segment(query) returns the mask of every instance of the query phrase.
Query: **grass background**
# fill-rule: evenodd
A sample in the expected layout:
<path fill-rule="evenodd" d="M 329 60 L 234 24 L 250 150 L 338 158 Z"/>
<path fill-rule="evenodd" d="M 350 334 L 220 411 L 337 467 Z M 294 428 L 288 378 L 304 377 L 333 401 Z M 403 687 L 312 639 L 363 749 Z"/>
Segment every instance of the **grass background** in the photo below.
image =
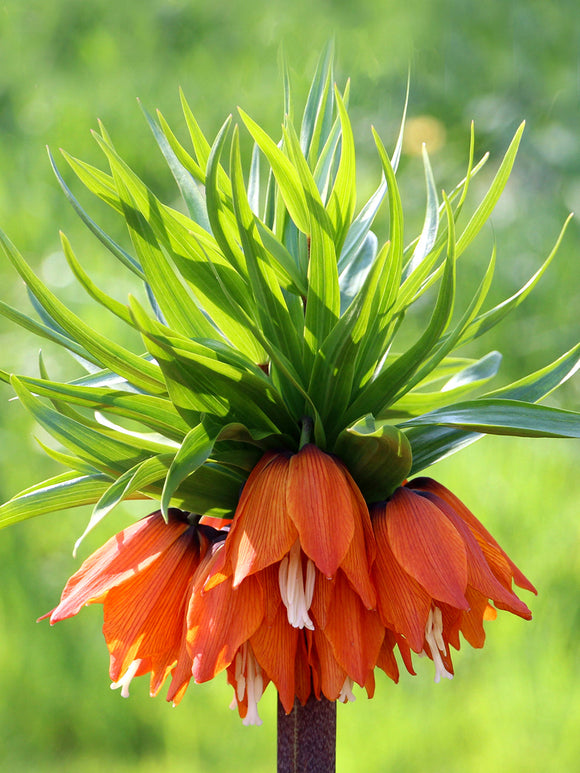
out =
<path fill-rule="evenodd" d="M 516 291 L 544 260 L 568 211 L 580 208 L 580 15 L 575 0 L 487 0 L 378 1 L 238 0 L 143 2 L 5 0 L 0 6 L 0 224 L 42 276 L 72 308 L 113 336 L 115 331 L 79 293 L 63 268 L 57 229 L 66 231 L 80 260 L 97 282 L 123 300 L 130 286 L 67 205 L 47 162 L 45 144 L 99 165 L 100 157 L 89 131 L 101 117 L 122 155 L 165 200 L 174 201 L 176 192 L 134 98 L 138 96 L 150 111 L 158 106 L 183 138 L 178 95 L 180 84 L 207 135 L 213 137 L 228 113 L 240 105 L 277 135 L 282 108 L 279 50 L 284 47 L 299 104 L 304 98 L 320 49 L 335 36 L 340 84 L 350 75 L 361 194 L 371 192 L 380 175 L 369 128 L 371 122 L 392 149 L 402 109 L 407 69 L 411 66 L 410 137 L 399 171 L 410 236 L 421 224 L 424 199 L 422 171 L 416 141 L 427 140 L 438 186 L 448 189 L 464 175 L 470 120 L 475 120 L 478 154 L 491 150 L 489 168 L 474 187 L 474 200 L 495 169 L 521 119 L 528 123 L 515 172 L 490 224 L 462 260 L 459 279 L 467 293 L 484 271 L 494 239 L 498 246 L 498 270 L 492 303 Z M 532 624 L 500 614 L 482 652 L 464 648 L 455 658 L 457 678 L 435 687 L 430 663 L 418 662 L 419 677 L 403 676 L 398 686 L 378 677 L 376 699 L 339 707 L 338 771 L 469 772 L 501 770 L 507 773 L 573 770 L 580 755 L 580 699 L 578 641 L 580 630 L 579 446 L 573 442 L 488 438 L 434 467 L 432 474 L 455 491 L 484 522 L 539 588 Z M 33 621 L 57 602 L 64 581 L 78 566 L 70 551 L 89 514 L 81 511 L 47 516 L 0 533 L 0 759 L 6 771 L 176 771 L 272 771 L 275 757 L 275 695 L 268 691 L 263 701 L 264 727 L 245 729 L 227 707 L 231 695 L 220 678 L 210 685 L 192 687 L 177 710 L 147 696 L 147 684 L 135 682 L 129 702 L 108 690 L 106 651 L 100 634 L 101 610 L 97 606 L 54 628 Z M 500 349 L 506 356 L 497 385 L 548 363 L 578 340 L 580 229 L 574 220 L 553 266 L 525 305 L 466 353 Z M 37 431 L 3 386 L 0 395 L 0 499 L 57 471 L 35 444 Z M 37 374 L 38 340 L 0 319 L 0 366 L 18 373 Z M 121 507 L 85 544 L 83 556 L 144 511 Z M 21 284 L 5 261 L 0 263 L 1 299 L 24 308 L 26 300 Z M 119 239 L 124 239 L 119 222 L 96 203 L 90 212 Z M 555 396 L 551 403 L 579 407 L 578 379 Z M 49 371 L 59 376 L 64 365 L 43 343 Z"/>

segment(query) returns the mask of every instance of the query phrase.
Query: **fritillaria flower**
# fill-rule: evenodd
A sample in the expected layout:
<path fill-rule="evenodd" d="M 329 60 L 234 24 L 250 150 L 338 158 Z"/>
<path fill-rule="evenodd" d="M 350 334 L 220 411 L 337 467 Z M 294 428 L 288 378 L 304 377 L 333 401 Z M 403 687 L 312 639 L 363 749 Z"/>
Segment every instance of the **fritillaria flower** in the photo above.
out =
<path fill-rule="evenodd" d="M 482 647 L 485 639 L 483 621 L 496 618 L 496 608 L 505 609 L 527 620 L 531 619 L 530 609 L 512 591 L 512 579 L 521 587 L 536 593 L 534 588 L 469 510 L 447 489 L 430 478 L 417 478 L 396 490 L 390 499 L 370 508 L 377 547 L 377 556 L 372 572 L 377 594 L 377 609 L 384 625 L 403 637 L 413 652 L 429 655 L 435 665 L 437 683 L 441 677 L 451 678 L 453 674 L 449 645 L 459 650 L 459 632 L 473 647 Z"/>
<path fill-rule="evenodd" d="M 167 678 L 172 676 L 167 698 L 177 704 L 181 699 L 192 676 L 192 659 L 186 648 L 186 614 L 196 573 L 221 542 L 224 536 L 209 527 L 199 527 L 189 523 L 182 511 L 170 509 L 167 524 L 159 511 L 154 513 L 116 535 L 88 558 L 66 584 L 59 605 L 46 616 L 52 624 L 76 615 L 84 605 L 99 603 L 103 605 L 104 617 L 103 633 L 110 653 L 110 675 L 113 688 L 121 688 L 122 697 L 128 697 L 130 681 L 136 676 L 150 674 L 150 690 L 152 695 L 157 695 Z"/>
<path fill-rule="evenodd" d="M 524 126 L 519 127 L 487 193 L 460 232 L 462 210 L 472 178 L 486 160 L 475 162 L 473 134 L 466 177 L 440 203 L 426 150 L 423 154 L 427 199 L 423 230 L 415 237 L 407 233 L 396 173 L 402 144 L 398 141 L 392 159 L 374 130 L 382 183 L 357 212 L 355 145 L 344 92 L 334 88 L 331 50 L 321 59 L 299 128 L 285 115 L 282 137 L 271 137 L 242 110 L 238 127 L 230 116 L 213 142 L 207 141 L 184 98 L 183 105 L 192 147 L 183 147 L 164 119 L 148 120 L 183 196 L 183 207 L 165 206 L 119 156 L 103 126 L 95 137 L 107 160 L 104 171 L 64 154 L 79 180 L 126 221 L 134 254 L 127 253 L 86 214 L 57 170 L 58 181 L 82 218 L 120 263 L 146 284 L 124 304 L 97 287 L 62 236 L 63 251 L 77 279 L 92 298 L 132 330 L 123 340 L 141 340 L 133 352 L 82 321 L 44 285 L 1 231 L 0 246 L 23 279 L 41 317 L 40 323 L 2 303 L 0 313 L 71 351 L 87 372 L 66 383 L 50 380 L 42 363 L 39 379 L 0 371 L 0 379 L 12 384 L 19 401 L 58 442 L 48 453 L 69 469 L 0 505 L 0 526 L 67 507 L 94 504 L 87 532 L 124 498 L 159 502 L 160 510 L 119 533 L 88 558 L 68 582 L 50 623 L 76 615 L 83 605 L 102 603 L 112 682 L 126 696 L 133 677 L 149 674 L 152 695 L 170 678 L 168 699 L 178 704 L 191 680 L 200 684 L 223 674 L 235 692 L 232 704 L 247 725 L 261 723 L 257 704 L 271 681 L 287 714 L 308 705 L 355 699 L 355 684 L 373 696 L 377 668 L 397 682 L 400 663 L 413 674 L 413 655 L 425 655 L 434 662 L 436 680 L 453 676 L 451 649 L 460 647 L 460 636 L 476 648 L 484 645 L 484 623 L 503 609 L 529 620 L 532 614 L 511 587 L 534 588 L 470 511 L 446 488 L 418 473 L 485 434 L 580 437 L 580 414 L 537 404 L 578 369 L 580 345 L 545 367 L 497 391 L 483 391 L 502 361 L 497 351 L 472 360 L 455 351 L 498 323 L 528 295 L 554 255 L 512 297 L 483 312 L 495 262 L 495 251 L 474 298 L 458 299 L 457 257 L 471 245 L 495 205 L 509 176 Z M 437 290 L 432 313 L 404 335 L 414 305 L 430 287 Z M 243 173 L 239 129 L 247 131 L 255 144 L 250 174 Z M 388 209 L 389 235 L 382 247 L 372 229 L 375 216 Z M 405 351 L 400 346 L 418 327 L 422 332 Z"/>

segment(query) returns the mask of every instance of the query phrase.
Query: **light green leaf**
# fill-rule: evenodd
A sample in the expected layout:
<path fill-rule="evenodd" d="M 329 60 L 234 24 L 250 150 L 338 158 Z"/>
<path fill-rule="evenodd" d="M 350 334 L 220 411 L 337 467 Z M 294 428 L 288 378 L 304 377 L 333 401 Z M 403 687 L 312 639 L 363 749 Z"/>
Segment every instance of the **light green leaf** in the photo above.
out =
<path fill-rule="evenodd" d="M 104 492 L 95 506 L 85 530 L 75 543 L 72 555 L 76 556 L 79 547 L 84 539 L 106 516 L 116 505 L 155 482 L 163 479 L 166 474 L 172 457 L 168 455 L 162 455 L 149 458 L 128 470 L 122 475 Z M 147 498 L 142 492 L 139 498 Z"/>
<path fill-rule="evenodd" d="M 62 474 L 47 480 L 38 486 L 21 493 L 0 506 L 0 528 L 44 514 L 77 506 L 92 504 L 96 502 L 110 483 L 110 477 L 101 474 L 80 476 L 75 472 Z"/>
<path fill-rule="evenodd" d="M 526 122 L 522 122 L 518 128 L 512 140 L 490 187 L 462 233 L 458 238 L 456 248 L 457 256 L 461 255 L 479 232 L 490 216 L 509 179 Z M 468 174 L 466 181 L 470 180 Z"/>
<path fill-rule="evenodd" d="M 161 498 L 161 509 L 164 516 L 168 520 L 168 509 L 171 498 L 182 482 L 204 464 L 210 455 L 221 428 L 221 426 L 214 427 L 213 432 L 208 430 L 203 424 L 199 425 L 191 429 L 184 439 L 172 462 L 166 477 Z"/>
<path fill-rule="evenodd" d="M 580 413 L 515 400 L 486 398 L 457 404 L 431 412 L 403 423 L 400 428 L 438 424 L 465 430 L 489 434 L 512 435 L 531 437 L 580 437 Z"/>
<path fill-rule="evenodd" d="M 475 364 L 455 376 L 438 392 L 422 392 L 411 390 L 402 396 L 377 418 L 385 418 L 397 416 L 415 416 L 455 402 L 477 388 L 483 385 L 496 375 L 502 356 L 497 352 L 491 352 Z"/>
<path fill-rule="evenodd" d="M 304 155 L 314 169 L 321 147 L 325 144 L 332 122 L 333 105 L 332 94 L 334 46 L 331 40 L 326 46 L 319 59 L 314 77 L 310 88 L 304 112 L 300 134 L 300 146 Z"/>
<path fill-rule="evenodd" d="M 206 230 L 210 230 L 204 198 L 186 167 L 182 165 L 167 138 L 139 100 L 139 102 L 151 130 L 177 184 L 188 209 L 189 213 L 193 220 Z"/>
<path fill-rule="evenodd" d="M 241 117 L 251 135 L 269 161 L 280 191 L 291 218 L 299 229 L 307 235 L 310 231 L 310 221 L 308 205 L 298 172 L 287 156 L 283 152 L 259 125 L 255 122 L 242 110 L 238 108 Z"/>
<path fill-rule="evenodd" d="M 531 292 L 555 256 L 562 240 L 567 227 L 573 215 L 571 213 L 566 220 L 554 246 L 548 257 L 541 267 L 519 291 L 492 309 L 475 318 L 465 329 L 459 340 L 461 344 L 466 343 L 478 337 L 499 323 L 505 316 L 522 303 Z"/>
<path fill-rule="evenodd" d="M 425 145 L 423 145 L 422 151 L 425 173 L 425 177 L 427 197 L 425 217 L 423 227 L 418 241 L 409 262 L 405 267 L 402 277 L 403 281 L 418 267 L 435 246 L 439 222 L 439 210 L 436 187 L 431 166 Z"/>
<path fill-rule="evenodd" d="M 341 152 L 339 165 L 332 190 L 327 205 L 327 211 L 335 231 L 334 244 L 336 253 L 340 254 L 344 241 L 351 224 L 356 204 L 356 180 L 354 139 L 349 117 L 338 89 L 335 86 L 335 97 L 339 112 L 341 127 Z"/>
<path fill-rule="evenodd" d="M 107 234 L 94 221 L 82 207 L 65 182 L 60 173 L 51 152 L 47 149 L 51 165 L 59 183 L 65 195 L 81 219 L 108 250 L 124 265 L 128 268 L 140 278 L 145 278 L 138 262 L 128 253 L 122 248 Z"/>
<path fill-rule="evenodd" d="M 11 383 L 22 404 L 49 433 L 71 451 L 106 474 L 120 474 L 149 455 L 152 450 L 162 450 L 150 443 L 146 450 L 136 440 L 132 445 L 110 436 L 110 432 L 100 432 L 59 413 L 35 398 L 17 378 L 12 376 Z"/>
<path fill-rule="evenodd" d="M 156 365 L 138 356 L 103 336 L 71 312 L 37 277 L 2 231 L 0 231 L 0 240 L 5 253 L 36 297 L 52 318 L 91 355 L 94 362 L 102 363 L 129 380 L 136 385 L 156 393 L 163 392 L 165 388 Z"/>

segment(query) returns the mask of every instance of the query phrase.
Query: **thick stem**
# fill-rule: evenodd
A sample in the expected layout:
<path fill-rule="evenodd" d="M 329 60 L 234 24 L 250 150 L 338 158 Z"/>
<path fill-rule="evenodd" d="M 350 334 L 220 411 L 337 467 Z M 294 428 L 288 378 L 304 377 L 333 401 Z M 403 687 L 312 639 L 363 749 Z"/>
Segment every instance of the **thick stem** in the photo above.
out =
<path fill-rule="evenodd" d="M 278 739 L 277 766 L 278 773 L 334 773 L 336 754 L 336 702 L 323 698 L 319 700 L 311 696 L 304 707 L 296 700 L 292 711 L 288 716 L 278 698 Z"/>

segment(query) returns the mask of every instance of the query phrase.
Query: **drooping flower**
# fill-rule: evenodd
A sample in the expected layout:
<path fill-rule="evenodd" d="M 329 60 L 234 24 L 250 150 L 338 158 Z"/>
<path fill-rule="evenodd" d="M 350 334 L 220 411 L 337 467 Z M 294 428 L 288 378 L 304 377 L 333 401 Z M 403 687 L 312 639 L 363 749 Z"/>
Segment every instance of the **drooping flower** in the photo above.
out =
<path fill-rule="evenodd" d="M 120 687 L 123 697 L 129 696 L 129 684 L 134 677 L 150 673 L 150 689 L 152 696 L 158 693 L 168 676 L 172 676 L 167 699 L 179 703 L 192 676 L 192 658 L 186 648 L 187 610 L 196 573 L 224 538 L 212 528 L 189 523 L 184 512 L 170 508 L 167 524 L 159 511 L 150 515 L 116 535 L 86 560 L 65 586 L 60 602 L 48 616 L 52 624 L 77 614 L 84 605 L 102 603 L 104 610 L 103 632 L 110 654 L 110 675 L 113 688 Z"/>
<path fill-rule="evenodd" d="M 377 547 L 377 556 L 371 572 L 377 592 L 377 608 L 383 624 L 405 640 L 414 652 L 428 655 L 435 664 L 437 682 L 441 677 L 452 678 L 453 670 L 449 646 L 460 649 L 459 632 L 473 647 L 482 647 L 485 639 L 483 621 L 496 618 L 496 608 L 507 610 L 526 619 L 531 619 L 531 612 L 512 590 L 512 579 L 521 587 L 535 592 L 534 588 L 470 511 L 447 489 L 430 478 L 418 478 L 397 489 L 387 502 L 373 505 L 371 514 Z"/>
<path fill-rule="evenodd" d="M 297 454 L 268 452 L 253 470 L 244 488 L 225 544 L 221 576 L 214 575 L 206 585 L 206 589 L 215 587 L 225 577 L 233 577 L 233 587 L 241 587 L 252 578 L 257 578 L 267 590 L 269 612 L 251 641 L 256 657 L 277 688 L 286 711 L 291 711 L 297 691 L 296 683 L 304 680 L 303 675 L 296 676 L 296 653 L 303 646 L 308 653 L 308 674 L 315 673 L 313 691 L 335 701 L 352 681 L 364 686 L 370 680 L 384 637 L 384 629 L 375 610 L 376 596 L 369 574 L 376 550 L 367 506 L 343 462 L 308 443 Z M 304 630 L 314 632 L 308 637 L 304 637 Z M 307 689 L 304 700 L 311 694 Z"/>

